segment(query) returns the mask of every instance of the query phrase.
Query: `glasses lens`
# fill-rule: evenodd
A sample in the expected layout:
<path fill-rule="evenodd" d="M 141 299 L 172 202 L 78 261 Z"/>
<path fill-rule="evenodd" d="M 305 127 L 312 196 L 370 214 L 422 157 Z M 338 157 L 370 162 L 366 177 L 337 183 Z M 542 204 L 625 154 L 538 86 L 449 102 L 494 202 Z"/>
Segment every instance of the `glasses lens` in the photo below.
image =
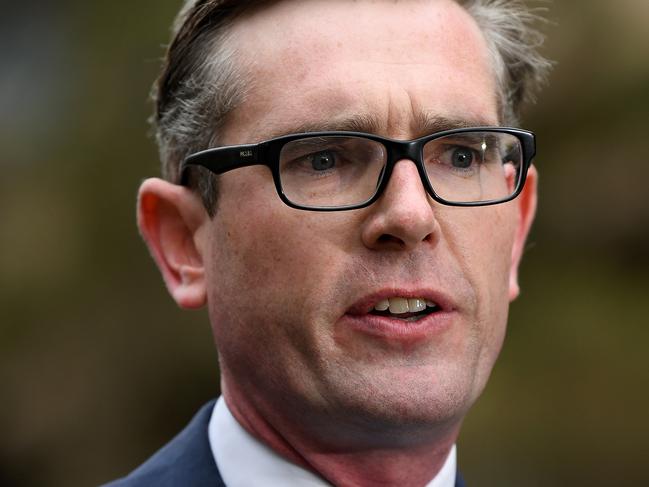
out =
<path fill-rule="evenodd" d="M 387 157 L 385 147 L 379 142 L 359 137 L 347 136 L 319 136 L 299 139 L 286 143 L 280 153 L 279 173 L 283 193 L 292 202 L 302 206 L 324 208 L 361 204 L 369 200 L 375 193 L 386 164 Z"/>
<path fill-rule="evenodd" d="M 474 131 L 458 133 L 432 140 L 424 146 L 423 156 L 425 168 L 431 185 L 437 195 L 446 201 L 460 203 L 483 202 L 508 198 L 515 193 L 520 183 L 523 164 L 523 153 L 520 141 L 516 136 L 507 133 Z"/>

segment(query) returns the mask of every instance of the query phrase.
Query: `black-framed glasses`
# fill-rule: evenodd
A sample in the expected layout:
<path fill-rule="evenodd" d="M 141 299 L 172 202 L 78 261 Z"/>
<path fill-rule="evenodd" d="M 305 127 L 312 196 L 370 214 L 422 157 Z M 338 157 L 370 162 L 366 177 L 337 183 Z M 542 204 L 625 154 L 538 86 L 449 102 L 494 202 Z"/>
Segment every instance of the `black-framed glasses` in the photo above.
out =
<path fill-rule="evenodd" d="M 405 158 L 415 163 L 424 187 L 433 200 L 450 206 L 484 206 L 510 201 L 520 193 L 524 185 L 528 169 L 535 154 L 535 137 L 532 132 L 513 128 L 491 127 L 477 127 L 447 130 L 409 141 L 395 140 L 370 134 L 354 132 L 318 132 L 286 135 L 259 143 L 213 148 L 190 155 L 181 165 L 181 184 L 188 185 L 189 167 L 201 166 L 218 175 L 234 169 L 255 165 L 265 165 L 271 170 L 278 195 L 284 203 L 293 208 L 320 211 L 350 210 L 368 206 L 378 199 L 387 185 L 395 164 Z"/>

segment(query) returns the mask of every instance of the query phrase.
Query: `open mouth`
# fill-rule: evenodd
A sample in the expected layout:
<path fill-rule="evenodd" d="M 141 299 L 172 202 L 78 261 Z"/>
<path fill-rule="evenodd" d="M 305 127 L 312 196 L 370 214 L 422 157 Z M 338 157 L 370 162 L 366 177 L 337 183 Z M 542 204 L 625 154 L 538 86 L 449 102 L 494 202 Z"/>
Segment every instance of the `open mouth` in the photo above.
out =
<path fill-rule="evenodd" d="M 368 313 L 377 316 L 382 316 L 409 322 L 417 321 L 426 317 L 442 309 L 434 302 L 421 298 L 411 298 L 396 297 L 383 300 L 375 304 L 374 308 Z"/>

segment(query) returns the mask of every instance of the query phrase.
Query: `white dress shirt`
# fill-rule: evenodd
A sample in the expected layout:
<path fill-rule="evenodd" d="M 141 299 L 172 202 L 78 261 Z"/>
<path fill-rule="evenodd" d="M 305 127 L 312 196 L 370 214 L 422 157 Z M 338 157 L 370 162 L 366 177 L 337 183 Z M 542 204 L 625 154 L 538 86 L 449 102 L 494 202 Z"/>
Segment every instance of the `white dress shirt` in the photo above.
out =
<path fill-rule="evenodd" d="M 238 423 L 229 410 L 223 398 L 220 396 L 214 407 L 208 428 L 210 446 L 221 476 L 227 487 L 330 487 L 329 483 L 312 473 L 288 461 L 251 435 Z M 456 448 L 454 444 L 441 470 L 425 487 L 454 487 L 456 474 Z"/>

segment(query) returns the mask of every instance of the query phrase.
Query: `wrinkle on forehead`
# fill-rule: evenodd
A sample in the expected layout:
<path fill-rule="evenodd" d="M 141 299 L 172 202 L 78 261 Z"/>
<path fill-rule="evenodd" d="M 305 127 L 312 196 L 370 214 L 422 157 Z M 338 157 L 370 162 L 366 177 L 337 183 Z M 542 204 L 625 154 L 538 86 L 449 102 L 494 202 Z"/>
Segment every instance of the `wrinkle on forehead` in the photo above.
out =
<path fill-rule="evenodd" d="M 235 142 L 254 142 L 289 133 L 322 130 L 350 130 L 367 132 L 398 138 L 412 138 L 455 126 L 494 125 L 498 123 L 498 114 L 495 79 L 491 71 L 487 46 L 477 25 L 464 9 L 451 0 L 390 2 L 386 1 L 309 0 L 304 2 L 283 1 L 258 10 L 237 22 L 233 28 L 240 54 L 250 66 L 254 83 L 247 100 L 226 121 L 225 140 L 228 125 L 247 126 L 247 139 Z"/>
<path fill-rule="evenodd" d="M 282 126 L 273 127 L 265 136 L 269 139 L 285 135 L 312 132 L 335 131 L 348 131 L 390 136 L 395 137 L 394 132 L 387 129 L 384 119 L 374 114 L 353 114 L 349 116 L 343 116 L 322 121 L 313 121 L 297 122 Z M 430 112 L 418 111 L 414 113 L 407 137 L 412 139 L 439 132 L 453 129 L 494 125 L 494 121 L 483 118 L 460 117 L 454 118 L 440 116 Z"/>
<path fill-rule="evenodd" d="M 435 45 L 441 39 L 450 44 L 454 56 L 458 62 L 470 61 L 475 53 L 463 48 L 479 37 L 486 49 L 486 42 L 475 20 L 454 0 L 405 1 L 369 0 L 311 0 L 289 1 L 285 0 L 259 6 L 243 14 L 232 26 L 231 32 L 238 37 L 238 44 L 255 45 L 259 49 L 256 53 L 282 52 L 288 65 L 294 68 L 300 65 L 303 60 L 310 61 L 315 57 L 336 56 L 340 51 L 351 50 L 367 62 L 382 63 L 385 51 L 395 54 L 399 57 L 390 61 L 391 65 L 409 65 L 429 62 L 413 45 Z M 259 65 L 268 64 L 263 56 L 254 56 Z M 339 15 L 341 6 L 345 13 L 344 17 Z M 372 15 L 380 10 L 383 16 Z M 372 42 L 365 42 L 370 36 Z M 338 41 L 332 42 L 333 36 Z"/>

